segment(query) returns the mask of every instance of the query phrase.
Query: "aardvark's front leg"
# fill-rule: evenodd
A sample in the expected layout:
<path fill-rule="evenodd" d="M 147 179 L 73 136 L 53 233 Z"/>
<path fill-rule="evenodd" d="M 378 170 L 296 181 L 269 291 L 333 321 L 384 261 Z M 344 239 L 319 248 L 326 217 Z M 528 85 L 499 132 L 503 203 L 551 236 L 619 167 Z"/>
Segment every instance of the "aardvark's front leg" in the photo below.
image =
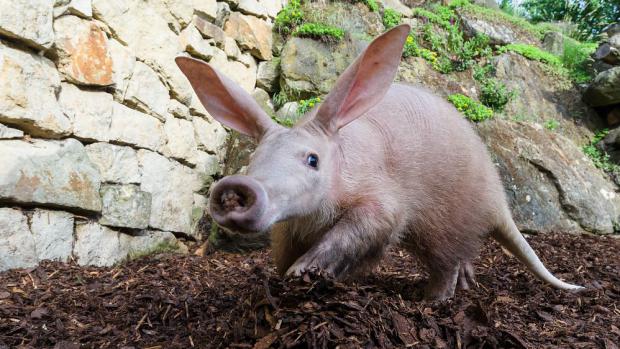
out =
<path fill-rule="evenodd" d="M 374 204 L 350 208 L 336 224 L 311 248 L 294 263 L 287 271 L 286 275 L 299 275 L 304 271 L 318 269 L 327 272 L 338 279 L 342 279 L 375 264 L 381 257 L 384 251 L 389 244 L 391 235 L 399 226 L 399 215 L 378 203 Z"/>

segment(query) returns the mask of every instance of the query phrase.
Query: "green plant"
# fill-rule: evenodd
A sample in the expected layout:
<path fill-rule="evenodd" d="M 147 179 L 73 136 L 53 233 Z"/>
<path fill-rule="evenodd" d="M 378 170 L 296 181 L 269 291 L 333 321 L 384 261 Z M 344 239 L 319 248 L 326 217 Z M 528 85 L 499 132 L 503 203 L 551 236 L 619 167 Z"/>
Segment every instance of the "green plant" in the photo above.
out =
<path fill-rule="evenodd" d="M 290 101 L 290 99 L 286 93 L 282 90 L 279 91 L 273 95 L 272 99 L 275 109 L 279 109 L 285 104 Z"/>
<path fill-rule="evenodd" d="M 477 81 L 481 82 L 483 81 L 489 76 L 494 73 L 495 67 L 490 64 L 486 64 L 481 66 L 479 65 L 474 66 L 473 73 L 473 78 Z"/>
<path fill-rule="evenodd" d="M 365 0 L 364 2 L 367 6 L 371 12 L 377 12 L 379 9 L 379 7 L 376 1 L 374 0 Z"/>
<path fill-rule="evenodd" d="M 435 13 L 423 8 L 414 8 L 411 13 L 416 17 L 423 18 L 427 20 L 428 22 L 439 25 L 443 28 L 448 28 L 451 26 L 450 19 L 453 15 L 453 11 L 449 9 L 447 11 L 443 9 L 444 7 L 439 6 L 441 15 Z M 446 18 L 449 13 L 451 17 Z"/>
<path fill-rule="evenodd" d="M 521 43 L 517 43 L 515 44 L 510 44 L 502 47 L 498 50 L 503 53 L 504 52 L 511 51 L 519 54 L 531 60 L 539 61 L 550 65 L 556 67 L 561 67 L 562 65 L 560 58 L 548 52 L 542 50 L 535 46 Z"/>
<path fill-rule="evenodd" d="M 304 14 L 301 8 L 301 0 L 290 0 L 288 3 L 277 15 L 274 22 L 275 29 L 279 32 L 283 34 L 287 34 L 291 32 L 296 26 L 301 24 L 303 21 Z"/>
<path fill-rule="evenodd" d="M 321 102 L 321 98 L 319 97 L 312 97 L 312 98 L 301 100 L 297 103 L 299 103 L 297 110 L 297 115 L 302 115 L 306 113 L 312 109 L 313 107 Z"/>
<path fill-rule="evenodd" d="M 611 162 L 609 155 L 605 152 L 599 149 L 596 145 L 598 143 L 609 133 L 609 129 L 603 129 L 595 134 L 593 138 L 589 144 L 585 145 L 582 149 L 585 154 L 590 158 L 595 166 L 596 167 L 608 173 L 620 173 L 620 166 Z"/>
<path fill-rule="evenodd" d="M 402 16 L 400 13 L 390 8 L 386 8 L 384 11 L 383 16 L 383 23 L 386 29 L 389 29 L 400 24 Z"/>
<path fill-rule="evenodd" d="M 344 38 L 344 30 L 340 28 L 320 23 L 305 23 L 296 27 L 292 34 L 295 36 L 304 37 L 308 37 L 322 40 L 327 41 L 338 41 Z"/>
<path fill-rule="evenodd" d="M 515 92 L 507 88 L 505 84 L 495 79 L 489 79 L 483 80 L 481 88 L 480 101 L 486 106 L 491 108 L 496 111 L 502 112 L 507 104 L 515 97 Z"/>
<path fill-rule="evenodd" d="M 294 126 L 295 125 L 295 121 L 293 119 L 289 118 L 280 119 L 280 118 L 273 116 L 272 119 L 273 120 L 280 125 L 285 127 L 290 128 Z"/>
<path fill-rule="evenodd" d="M 470 0 L 452 0 L 448 5 L 448 7 L 455 9 L 456 8 L 464 7 L 470 5 L 471 5 L 469 1 Z"/>
<path fill-rule="evenodd" d="M 544 127 L 547 129 L 551 131 L 552 131 L 556 130 L 559 126 L 560 125 L 558 121 L 554 119 L 550 119 L 546 121 L 545 120 Z"/>
<path fill-rule="evenodd" d="M 493 110 L 470 98 L 464 95 L 460 94 L 453 94 L 448 97 L 448 101 L 450 101 L 456 108 L 458 110 L 464 114 L 466 118 L 472 121 L 477 122 L 483 121 L 489 119 L 493 117 Z"/>
<path fill-rule="evenodd" d="M 593 78 L 588 67 L 592 62 L 591 55 L 597 48 L 597 43 L 582 43 L 571 38 L 564 38 L 564 50 L 561 59 L 563 66 L 567 69 L 572 80 L 578 83 L 584 83 L 591 80 Z"/>

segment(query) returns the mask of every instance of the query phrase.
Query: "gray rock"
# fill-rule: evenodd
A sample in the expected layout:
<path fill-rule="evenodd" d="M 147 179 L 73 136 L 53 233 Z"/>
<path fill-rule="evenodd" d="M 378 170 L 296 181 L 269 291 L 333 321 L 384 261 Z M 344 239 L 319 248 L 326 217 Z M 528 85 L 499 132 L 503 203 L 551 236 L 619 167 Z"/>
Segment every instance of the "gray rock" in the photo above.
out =
<path fill-rule="evenodd" d="M 172 252 L 187 253 L 187 248 L 175 238 L 171 232 L 145 230 L 136 235 L 130 235 L 122 233 L 100 225 L 93 222 L 85 224 L 80 224 L 76 226 L 76 240 L 73 252 L 79 265 L 110 266 L 120 263 L 126 260 L 136 258 L 150 254 L 164 252 Z"/>
<path fill-rule="evenodd" d="M 257 76 L 256 81 L 257 87 L 261 88 L 269 92 L 273 92 L 277 84 L 279 75 L 280 67 L 280 60 L 281 59 L 277 58 L 270 61 L 260 62 L 258 66 Z"/>
<path fill-rule="evenodd" d="M 167 112 L 169 97 L 169 92 L 167 88 L 156 73 L 148 66 L 141 62 L 136 62 L 132 75 L 129 81 L 125 95 L 125 102 L 130 105 L 134 106 L 138 109 L 155 117 L 164 122 Z"/>
<path fill-rule="evenodd" d="M 541 233 L 555 231 L 578 232 L 582 230 L 600 234 L 609 234 L 614 232 L 620 213 L 620 197 L 616 193 L 616 186 L 609 182 L 600 170 L 596 169 L 591 162 L 572 141 L 560 135 L 548 132 L 543 128 L 531 124 L 510 122 L 496 118 L 491 121 L 479 124 L 478 130 L 494 155 L 502 176 L 516 221 L 522 230 Z"/>
<path fill-rule="evenodd" d="M 19 40 L 37 49 L 45 49 L 50 48 L 54 40 L 54 32 L 52 26 L 54 0 L 0 0 L 0 31 L 0 35 L 5 36 Z"/>
<path fill-rule="evenodd" d="M 128 254 L 128 246 L 122 244 L 121 246 L 119 232 L 92 222 L 84 224 L 77 224 L 75 229 L 76 239 L 73 249 L 73 253 L 76 258 L 79 265 L 112 266 L 126 259 Z"/>
<path fill-rule="evenodd" d="M 275 116 L 275 114 L 274 107 L 269 95 L 265 90 L 258 88 L 252 92 L 252 96 L 259 105 L 265 112 L 267 115 L 271 116 Z"/>
<path fill-rule="evenodd" d="M 564 37 L 561 33 L 557 32 L 547 32 L 544 37 L 542 44 L 544 49 L 549 52 L 559 56 L 563 55 L 564 49 Z"/>
<path fill-rule="evenodd" d="M 327 94 L 335 82 L 337 78 L 355 58 L 360 53 L 364 46 L 362 42 L 352 42 L 343 40 L 336 45 L 330 45 L 310 39 L 305 38 L 291 37 L 285 45 L 281 54 L 281 74 L 280 83 L 283 89 L 293 95 L 298 95 L 303 98 Z"/>
<path fill-rule="evenodd" d="M 156 118 L 132 109 L 113 101 L 113 108 L 112 121 L 110 129 L 110 140 L 121 143 L 148 149 L 156 151 L 160 151 L 166 142 L 165 135 L 163 131 L 163 124 Z"/>
<path fill-rule="evenodd" d="M 394 10 L 401 14 L 402 16 L 407 17 L 411 17 L 412 15 L 412 11 L 408 6 L 404 5 L 401 1 L 397 0 L 380 0 L 380 1 L 383 5 L 384 8 L 389 8 Z"/>
<path fill-rule="evenodd" d="M 216 19 L 214 23 L 215 25 L 219 27 L 223 27 L 231 12 L 231 10 L 229 4 L 225 2 L 217 2 L 217 8 Z"/>
<path fill-rule="evenodd" d="M 281 122 L 285 123 L 290 122 L 294 123 L 300 119 L 301 115 L 298 114 L 297 111 L 299 107 L 299 103 L 295 102 L 287 102 L 278 110 L 276 114 L 276 118 Z"/>
<path fill-rule="evenodd" d="M 168 157 L 171 157 L 181 161 L 195 165 L 198 151 L 197 144 L 194 134 L 194 129 L 191 121 L 170 117 L 169 117 L 164 125 L 164 130 L 167 139 L 167 143 L 163 149 L 163 153 Z"/>
<path fill-rule="evenodd" d="M 94 143 L 86 146 L 86 151 L 91 162 L 99 169 L 102 182 L 127 184 L 134 183 L 140 183 L 140 174 L 136 151 L 130 147 L 114 145 L 107 143 Z"/>
<path fill-rule="evenodd" d="M 193 193 L 200 189 L 201 183 L 196 173 L 189 168 L 153 152 L 139 149 L 138 154 L 139 163 L 142 169 L 141 190 L 151 193 L 152 199 L 151 212 L 149 226 L 153 228 L 192 235 L 191 224 L 191 217 L 193 198 Z"/>
<path fill-rule="evenodd" d="M 115 100 L 122 102 L 124 99 L 125 93 L 131 77 L 133 73 L 136 62 L 135 56 L 124 46 L 114 39 L 109 39 L 109 49 L 113 64 L 113 86 L 112 86 L 114 94 Z"/>
<path fill-rule="evenodd" d="M 262 3 L 257 0 L 239 0 L 237 7 L 237 11 L 238 10 L 244 14 L 251 15 L 262 18 L 266 18 L 269 17 L 269 13 L 267 9 L 262 4 Z"/>
<path fill-rule="evenodd" d="M 84 18 L 92 18 L 92 7 L 91 0 L 57 0 L 54 9 L 54 17 L 56 18 L 66 14 L 70 14 L 78 16 Z"/>
<path fill-rule="evenodd" d="M 22 268 L 35 266 L 37 263 L 37 259 L 34 240 L 29 228 L 27 218 L 21 211 L 10 208 L 0 208 L 0 271 L 8 270 L 12 268 Z"/>
<path fill-rule="evenodd" d="M 169 101 L 168 108 L 168 113 L 169 113 L 175 117 L 190 120 L 193 118 L 190 114 L 189 108 L 178 101 L 174 99 L 170 99 Z"/>
<path fill-rule="evenodd" d="M 0 124 L 0 139 L 7 139 L 22 138 L 24 135 L 23 131 L 11 128 L 4 125 Z"/>
<path fill-rule="evenodd" d="M 157 2 L 114 0 L 93 0 L 92 4 L 95 17 L 107 24 L 120 42 L 126 45 L 137 58 L 151 67 L 164 78 L 178 100 L 188 105 L 192 95 L 192 89 L 185 77 L 176 65 L 174 59 L 178 54 L 177 35 L 170 28 L 167 20 L 162 13 L 170 13 L 163 1 Z M 204 1 L 205 4 L 216 1 Z"/>
<path fill-rule="evenodd" d="M 209 39 L 213 39 L 217 46 L 224 46 L 225 35 L 223 30 L 219 27 L 197 16 L 194 16 L 193 21 L 194 26 L 200 33 L 204 38 Z"/>
<path fill-rule="evenodd" d="M 213 55 L 213 49 L 208 40 L 204 39 L 198 30 L 193 26 L 189 26 L 181 32 L 179 37 L 179 41 L 181 49 L 187 52 L 192 56 L 206 61 L 210 60 Z"/>
<path fill-rule="evenodd" d="M 214 55 L 209 63 L 220 72 L 241 86 L 245 90 L 250 93 L 254 90 L 256 83 L 256 76 L 257 66 L 252 57 L 251 60 L 243 62 L 229 60 L 227 55 L 224 51 L 214 48 Z"/>
<path fill-rule="evenodd" d="M 173 234 L 169 232 L 161 231 L 148 230 L 142 232 L 142 234 L 133 236 L 133 235 L 120 234 L 119 239 L 121 246 L 128 251 L 127 258 L 132 259 L 139 258 L 148 255 L 160 253 L 167 253 L 171 252 L 184 254 L 189 253 L 187 247 L 177 240 Z"/>
<path fill-rule="evenodd" d="M 199 151 L 197 152 L 195 169 L 201 177 L 201 178 L 205 178 L 207 176 L 213 176 L 220 173 L 220 166 L 218 156 L 213 154 L 209 154 L 203 151 Z"/>
<path fill-rule="evenodd" d="M 459 15 L 461 19 L 463 30 L 467 37 L 475 37 L 476 35 L 483 34 L 489 37 L 489 42 L 494 45 L 505 45 L 518 41 L 517 35 L 510 26 L 500 23 L 493 23 L 483 19 L 476 18 L 468 14 L 460 12 Z"/>
<path fill-rule="evenodd" d="M 255 57 L 262 60 L 270 60 L 272 57 L 272 47 L 273 43 L 272 28 L 270 24 L 255 17 L 241 14 L 237 12 L 232 12 L 229 17 L 224 26 L 224 32 L 229 36 L 235 39 L 241 48 L 249 51 Z"/>
<path fill-rule="evenodd" d="M 274 18 L 275 18 L 282 8 L 284 4 L 284 1 L 280 0 L 258 0 L 259 4 L 266 9 L 266 11 L 269 17 Z"/>
<path fill-rule="evenodd" d="M 216 0 L 193 0 L 194 13 L 210 21 L 214 21 L 216 19 L 217 15 L 218 8 L 218 4 Z"/>
<path fill-rule="evenodd" d="M 576 143 L 580 144 L 585 138 L 590 137 L 588 130 L 580 125 L 587 125 L 592 129 L 600 127 L 600 118 L 582 102 L 580 93 L 569 80 L 556 76 L 550 77 L 546 66 L 542 63 L 529 60 L 520 55 L 513 53 L 507 53 L 492 59 L 491 63 L 495 68 L 495 77 L 506 85 L 508 89 L 516 92 L 516 96 L 511 102 L 507 104 L 504 113 L 519 119 L 526 119 L 543 124 L 546 120 L 553 119 L 557 120 L 561 126 L 562 134 L 570 138 Z"/>
<path fill-rule="evenodd" d="M 224 39 L 224 45 L 223 49 L 227 56 L 229 58 L 237 60 L 241 55 L 241 52 L 235 40 L 232 38 L 226 36 Z"/>
<path fill-rule="evenodd" d="M 194 126 L 196 141 L 197 139 L 199 149 L 212 153 L 218 153 L 222 151 L 227 137 L 227 133 L 220 123 L 211 118 L 207 120 L 196 116 L 192 121 Z"/>
<path fill-rule="evenodd" d="M 112 120 L 113 108 L 113 95 L 103 92 L 87 91 L 81 90 L 73 84 L 63 83 L 61 91 L 58 100 L 63 112 L 71 122 L 74 135 L 81 139 L 107 142 L 110 138 L 110 128 Z"/>
<path fill-rule="evenodd" d="M 102 199 L 102 216 L 98 223 L 106 226 L 142 229 L 147 228 L 151 209 L 151 194 L 143 191 L 141 191 L 139 185 L 127 184 L 123 185 L 113 184 L 103 184 L 100 191 Z"/>
<path fill-rule="evenodd" d="M 31 230 L 35 243 L 35 248 L 38 260 L 54 260 L 66 262 L 71 257 L 73 245 L 73 239 L 74 219 L 72 214 L 60 211 L 53 211 L 37 209 L 34 212 L 31 219 Z"/>
<path fill-rule="evenodd" d="M 101 178 L 98 170 L 89 159 L 83 145 L 74 139 L 69 139 L 62 141 L 47 141 L 34 139 L 28 142 L 19 140 L 12 140 L 0 141 L 0 161 L 3 165 L 0 169 L 0 200 L 21 203 L 58 206 L 94 212 L 101 212 L 101 203 L 99 195 L 99 190 Z"/>
<path fill-rule="evenodd" d="M 499 7 L 498 3 L 494 0 L 473 0 L 472 3 L 481 6 L 491 8 L 499 10 L 500 7 Z"/>
<path fill-rule="evenodd" d="M 0 74 L 0 122 L 19 128 L 34 136 L 57 137 L 68 135 L 71 128 L 70 122 L 60 109 L 57 102 L 56 95 L 60 88 L 60 77 L 53 63 L 48 59 L 31 53 L 25 52 L 5 46 L 0 42 L 0 62 L 2 62 L 2 74 Z M 2 14 L 8 13 L 3 10 L 14 5 L 2 7 Z M 24 1 L 16 1 L 20 3 Z"/>
<path fill-rule="evenodd" d="M 598 74 L 584 93 L 584 101 L 590 105 L 595 107 L 611 105 L 620 103 L 620 65 L 619 67 L 615 67 Z"/>
<path fill-rule="evenodd" d="M 598 145 L 610 156 L 610 160 L 617 164 L 620 164 L 620 127 L 615 127 L 617 128 L 611 130 L 607 135 L 601 142 L 602 143 Z"/>

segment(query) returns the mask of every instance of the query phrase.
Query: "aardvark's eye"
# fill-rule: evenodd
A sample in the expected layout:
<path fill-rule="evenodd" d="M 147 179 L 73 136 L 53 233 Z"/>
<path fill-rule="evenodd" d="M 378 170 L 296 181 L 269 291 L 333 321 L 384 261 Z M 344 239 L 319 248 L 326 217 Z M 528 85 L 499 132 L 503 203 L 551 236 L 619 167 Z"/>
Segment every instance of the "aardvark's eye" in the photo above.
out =
<path fill-rule="evenodd" d="M 318 155 L 314 154 L 310 154 L 307 156 L 306 163 L 307 165 L 314 168 L 318 168 L 318 161 L 319 163 Z"/>

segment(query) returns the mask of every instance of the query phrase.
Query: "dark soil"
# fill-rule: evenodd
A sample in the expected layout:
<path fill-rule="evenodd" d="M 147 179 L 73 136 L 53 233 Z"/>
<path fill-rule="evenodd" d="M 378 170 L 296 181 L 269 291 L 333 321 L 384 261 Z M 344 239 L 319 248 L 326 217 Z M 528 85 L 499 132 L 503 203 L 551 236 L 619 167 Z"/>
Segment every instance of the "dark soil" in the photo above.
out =
<path fill-rule="evenodd" d="M 497 244 L 489 242 L 476 262 L 478 286 L 469 291 L 459 291 L 452 301 L 428 302 L 421 300 L 425 274 L 411 257 L 399 250 L 393 251 L 374 274 L 357 283 L 339 284 L 313 274 L 292 280 L 283 280 L 275 275 L 268 252 L 255 252 L 244 255 L 217 252 L 204 257 L 169 255 L 138 260 L 113 268 L 85 268 L 57 263 L 46 263 L 35 269 L 0 273 L 0 347 L 111 348 L 131 347 L 140 348 L 282 348 L 286 347 L 395 348 L 617 348 L 620 341 L 620 239 L 564 235 L 531 237 L 531 243 L 548 267 L 563 279 L 589 287 L 586 292 L 573 294 L 553 289 L 536 280 L 513 258 L 503 253 Z"/>

